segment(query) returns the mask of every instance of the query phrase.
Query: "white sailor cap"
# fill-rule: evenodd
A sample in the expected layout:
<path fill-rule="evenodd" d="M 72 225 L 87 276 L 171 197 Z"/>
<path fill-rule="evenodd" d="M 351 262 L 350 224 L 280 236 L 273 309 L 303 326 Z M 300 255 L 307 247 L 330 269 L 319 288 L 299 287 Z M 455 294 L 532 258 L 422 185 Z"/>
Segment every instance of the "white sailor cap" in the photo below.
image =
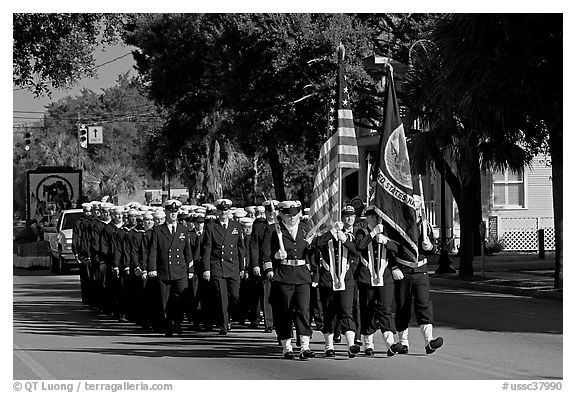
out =
<path fill-rule="evenodd" d="M 252 226 L 253 224 L 253 219 L 248 217 L 243 217 L 239 219 L 241 220 L 240 221 L 241 225 L 246 226 Z"/>
<path fill-rule="evenodd" d="M 234 217 L 237 218 L 242 218 L 247 216 L 247 212 L 243 209 L 241 208 L 239 208 L 234 211 Z"/>
<path fill-rule="evenodd" d="M 282 201 L 278 206 L 279 211 L 284 214 L 293 215 L 294 215 L 298 214 L 301 210 L 301 203 L 298 201 Z"/>
<path fill-rule="evenodd" d="M 225 211 L 231 208 L 232 207 L 232 203 L 231 200 L 222 198 L 224 199 L 218 199 L 214 204 L 215 208 L 220 210 Z"/>
<path fill-rule="evenodd" d="M 182 204 L 179 200 L 173 199 L 169 199 L 164 202 L 164 206 L 165 210 L 172 212 L 177 212 L 180 208 L 182 205 Z"/>

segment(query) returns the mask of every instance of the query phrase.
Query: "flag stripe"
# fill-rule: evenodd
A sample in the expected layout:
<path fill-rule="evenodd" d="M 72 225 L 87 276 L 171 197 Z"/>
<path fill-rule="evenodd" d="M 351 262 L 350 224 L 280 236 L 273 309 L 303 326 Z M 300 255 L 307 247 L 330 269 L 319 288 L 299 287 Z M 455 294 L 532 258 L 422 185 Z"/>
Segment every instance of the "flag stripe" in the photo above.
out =
<path fill-rule="evenodd" d="M 312 202 L 310 208 L 310 217 L 314 227 L 309 233 L 308 239 L 324 230 L 325 226 L 340 218 L 340 211 L 342 206 L 341 195 L 342 190 L 340 176 L 346 175 L 359 168 L 357 143 L 352 110 L 350 108 L 348 92 L 344 70 L 343 57 L 339 56 L 337 86 L 334 97 L 330 102 L 336 106 L 331 107 L 329 113 L 329 136 L 320 149 L 312 195 Z"/>

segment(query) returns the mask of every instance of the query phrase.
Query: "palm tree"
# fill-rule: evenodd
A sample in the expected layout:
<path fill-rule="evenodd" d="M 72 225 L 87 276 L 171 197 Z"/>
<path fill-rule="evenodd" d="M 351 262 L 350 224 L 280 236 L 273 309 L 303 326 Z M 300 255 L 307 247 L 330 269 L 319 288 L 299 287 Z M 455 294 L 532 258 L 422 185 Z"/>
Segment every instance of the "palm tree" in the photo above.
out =
<path fill-rule="evenodd" d="M 448 176 L 447 181 L 457 199 L 461 222 L 460 276 L 473 275 L 472 263 L 474 252 L 474 243 L 479 244 L 479 224 L 481 220 L 480 175 L 482 170 L 509 168 L 518 172 L 532 160 L 540 134 L 538 126 L 526 121 L 530 113 L 507 94 L 506 90 L 522 91 L 519 84 L 510 84 L 511 79 L 501 73 L 501 63 L 512 63 L 510 59 L 493 48 L 502 48 L 505 35 L 497 29 L 499 17 L 479 15 L 449 15 L 439 20 L 432 34 L 434 45 L 425 45 L 423 50 L 416 52 L 416 60 L 408 72 L 408 101 L 430 131 L 414 136 L 411 141 L 415 161 L 420 159 L 420 170 L 433 160 L 438 166 L 447 159 Z"/>

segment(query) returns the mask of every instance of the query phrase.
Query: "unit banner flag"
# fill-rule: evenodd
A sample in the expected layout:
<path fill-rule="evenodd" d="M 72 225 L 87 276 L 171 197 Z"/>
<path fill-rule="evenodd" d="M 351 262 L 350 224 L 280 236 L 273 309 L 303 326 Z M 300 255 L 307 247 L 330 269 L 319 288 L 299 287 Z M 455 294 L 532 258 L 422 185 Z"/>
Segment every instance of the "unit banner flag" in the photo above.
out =
<path fill-rule="evenodd" d="M 332 91 L 328 116 L 328 130 L 326 139 L 320 151 L 316 174 L 314 181 L 310 210 L 310 217 L 314 227 L 309 232 L 307 238 L 309 242 L 316 236 L 324 233 L 331 228 L 332 224 L 339 219 L 339 215 L 342 208 L 342 179 L 359 169 L 358 149 L 348 86 L 348 80 L 344 70 L 344 46 L 340 44 L 338 52 L 338 73 L 336 90 Z"/>
<path fill-rule="evenodd" d="M 404 128 L 400 115 L 393 79 L 391 66 L 387 68 L 384 110 L 384 125 L 379 144 L 379 157 L 377 165 L 375 197 L 373 202 L 375 209 L 382 219 L 386 235 L 401 246 L 397 255 L 398 262 L 403 262 L 410 265 L 418 262 L 418 238 L 419 234 L 417 226 L 416 205 L 413 195 L 413 184 Z"/>

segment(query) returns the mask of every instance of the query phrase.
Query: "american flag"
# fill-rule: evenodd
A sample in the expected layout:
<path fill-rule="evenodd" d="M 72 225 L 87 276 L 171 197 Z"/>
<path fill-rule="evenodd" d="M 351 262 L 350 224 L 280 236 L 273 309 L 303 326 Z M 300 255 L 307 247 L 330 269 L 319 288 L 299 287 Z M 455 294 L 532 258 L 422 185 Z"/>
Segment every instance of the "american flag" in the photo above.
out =
<path fill-rule="evenodd" d="M 387 69 L 384 111 L 384 128 L 380 137 L 378 166 L 374 168 L 376 172 L 376 185 L 374 203 L 377 213 L 382 217 L 386 235 L 400 246 L 396 258 L 400 263 L 413 264 L 418 262 L 418 232 L 416 216 L 416 206 L 413 196 L 414 190 L 404 128 L 400 115 L 393 79 L 391 67 Z"/>
<path fill-rule="evenodd" d="M 316 175 L 314 183 L 310 209 L 310 215 L 313 225 L 308 235 L 309 240 L 330 228 L 333 222 L 338 220 L 342 206 L 340 189 L 342 179 L 351 173 L 359 169 L 358 150 L 346 74 L 344 70 L 344 46 L 340 44 L 338 52 L 338 73 L 336 89 L 331 92 L 330 107 L 328 117 L 328 127 L 326 140 L 320 151 Z"/>

